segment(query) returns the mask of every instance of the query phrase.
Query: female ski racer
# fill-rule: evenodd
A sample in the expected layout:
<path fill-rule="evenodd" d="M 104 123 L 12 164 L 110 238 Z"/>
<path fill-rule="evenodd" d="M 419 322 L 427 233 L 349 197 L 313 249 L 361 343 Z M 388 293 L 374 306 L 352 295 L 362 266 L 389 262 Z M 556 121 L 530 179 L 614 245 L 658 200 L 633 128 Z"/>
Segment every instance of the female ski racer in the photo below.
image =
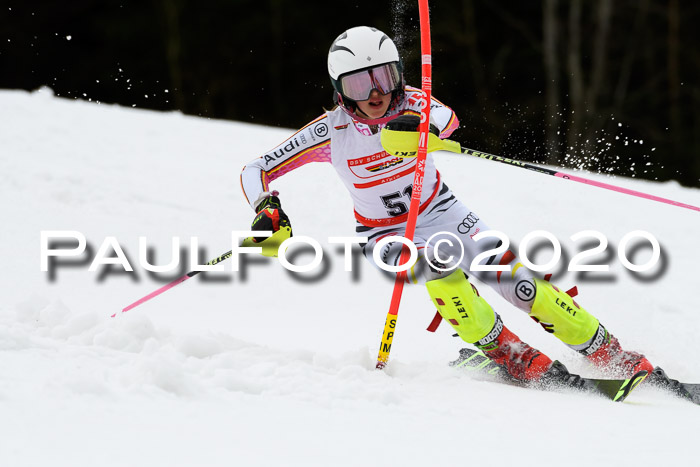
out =
<path fill-rule="evenodd" d="M 333 165 L 353 199 L 357 234 L 368 239 L 362 250 L 370 262 L 375 244 L 385 236 L 404 236 L 415 167 L 417 158 L 396 158 L 384 151 L 380 141 L 380 130 L 388 124 L 392 130 L 416 131 L 419 112 L 420 90 L 404 85 L 402 63 L 394 42 L 380 30 L 364 26 L 348 29 L 332 43 L 328 57 L 328 70 L 334 90 L 335 108 L 318 117 L 271 151 L 246 165 L 241 173 L 241 185 L 247 200 L 256 213 L 252 229 L 277 231 L 282 227 L 291 227 L 276 191 L 270 191 L 269 184 L 279 177 L 309 162 L 325 162 Z M 501 319 L 470 282 L 469 273 L 493 288 L 508 301 L 525 312 L 566 345 L 582 354 L 593 364 L 618 376 L 630 376 L 640 370 L 652 372 L 653 366 L 643 355 L 622 349 L 617 338 L 569 295 L 547 281 L 535 277 L 509 249 L 487 259 L 480 264 L 511 265 L 510 272 L 480 271 L 470 272 L 471 261 L 480 253 L 494 248 L 494 242 L 472 240 L 472 235 L 490 229 L 482 218 L 459 201 L 448 187 L 428 153 L 414 243 L 420 252 L 419 267 L 414 267 L 409 275 L 412 281 L 424 283 L 437 310 L 464 341 L 475 345 L 516 379 L 527 383 L 554 382 L 573 384 L 581 378 L 569 374 L 565 367 L 524 342 L 506 327 Z M 451 233 L 461 240 L 466 253 L 458 268 L 451 270 L 432 255 L 432 245 Z M 459 125 L 453 110 L 432 98 L 430 116 L 433 132 L 446 139 Z M 381 250 L 381 258 L 388 265 L 398 265 L 403 244 L 392 241 Z M 441 247 L 440 257 L 460 256 Z M 426 247 L 426 241 L 437 234 Z"/>

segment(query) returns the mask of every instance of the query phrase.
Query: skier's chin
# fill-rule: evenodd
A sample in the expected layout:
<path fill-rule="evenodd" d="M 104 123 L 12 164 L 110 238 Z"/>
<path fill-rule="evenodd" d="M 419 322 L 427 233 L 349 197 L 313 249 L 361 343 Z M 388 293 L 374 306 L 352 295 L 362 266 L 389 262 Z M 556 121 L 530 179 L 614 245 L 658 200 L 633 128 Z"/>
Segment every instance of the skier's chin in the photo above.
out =
<path fill-rule="evenodd" d="M 366 104 L 364 109 L 360 109 L 359 115 L 371 119 L 377 119 L 383 117 L 388 109 L 388 105 L 381 103 L 377 105 L 371 103 Z"/>

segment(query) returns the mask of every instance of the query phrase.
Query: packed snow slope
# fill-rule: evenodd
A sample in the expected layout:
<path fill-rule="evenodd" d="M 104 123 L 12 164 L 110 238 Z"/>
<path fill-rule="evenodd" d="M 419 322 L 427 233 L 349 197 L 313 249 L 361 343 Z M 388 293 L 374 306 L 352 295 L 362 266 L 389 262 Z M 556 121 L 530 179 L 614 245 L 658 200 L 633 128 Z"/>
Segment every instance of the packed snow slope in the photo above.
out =
<path fill-rule="evenodd" d="M 351 202 L 329 164 L 308 165 L 274 182 L 296 233 L 318 239 L 325 251 L 323 267 L 302 275 L 289 274 L 275 259 L 250 258 L 241 272 L 232 272 L 230 259 L 222 272 L 203 274 L 124 314 L 119 310 L 178 276 L 178 272 L 149 275 L 139 261 L 139 236 L 146 236 L 158 266 L 169 263 L 174 236 L 189 254 L 191 237 L 198 238 L 201 263 L 230 250 L 232 230 L 247 230 L 253 216 L 240 191 L 238 176 L 241 167 L 285 139 L 293 130 L 220 121 L 56 98 L 47 88 L 34 93 L 0 90 L 0 216 L 2 228 L 0 283 L 0 466 L 234 466 L 485 465 L 690 465 L 696 462 L 700 407 L 641 386 L 623 405 L 573 393 L 546 393 L 487 382 L 447 367 L 462 345 L 444 322 L 435 334 L 424 331 L 435 312 L 423 287 L 408 287 L 404 293 L 389 366 L 384 372 L 373 369 L 393 283 L 359 257 L 352 273 L 344 271 L 340 246 L 328 244 L 327 237 L 355 235 Z M 554 280 L 565 289 L 577 284 L 580 302 L 617 335 L 626 347 L 640 350 L 677 379 L 700 383 L 700 309 L 697 304 L 700 214 L 470 157 L 438 152 L 437 165 L 455 194 L 493 228 L 506 232 L 515 246 L 531 230 L 551 231 L 561 242 L 564 253 Z M 523 339 L 582 374 L 595 375 L 582 359 L 482 284 L 480 291 Z M 623 267 L 616 253 L 624 234 L 638 230 L 650 231 L 662 246 L 661 262 L 649 272 L 637 276 Z M 60 258 L 51 273 L 40 271 L 41 231 L 79 231 L 87 239 L 87 253 L 75 258 Z M 587 261 L 611 265 L 610 273 L 566 273 L 567 263 L 582 245 L 569 237 L 583 230 L 598 230 L 610 240 L 606 251 Z M 596 179 L 700 206 L 700 191 L 665 183 L 588 175 Z M 88 268 L 109 236 L 120 246 L 135 271 L 125 273 L 119 265 Z M 628 257 L 639 265 L 651 257 L 650 248 L 628 248 Z M 544 264 L 551 254 L 544 248 L 531 259 Z M 312 255 L 300 252 L 294 261 L 305 265 Z M 189 258 L 185 258 L 180 274 L 189 271 Z"/>

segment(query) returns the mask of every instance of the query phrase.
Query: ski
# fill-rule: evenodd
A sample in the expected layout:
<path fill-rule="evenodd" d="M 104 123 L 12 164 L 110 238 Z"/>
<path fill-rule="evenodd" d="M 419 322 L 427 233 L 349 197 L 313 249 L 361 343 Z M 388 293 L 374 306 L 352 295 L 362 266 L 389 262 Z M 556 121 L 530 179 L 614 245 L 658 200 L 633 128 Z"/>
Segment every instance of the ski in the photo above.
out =
<path fill-rule="evenodd" d="M 667 376 L 664 370 L 657 366 L 653 371 L 649 378 L 649 383 L 656 387 L 664 390 L 681 398 L 688 400 L 696 405 L 700 405 L 700 384 L 684 383 L 678 381 Z"/>
<path fill-rule="evenodd" d="M 547 389 L 569 388 L 599 395 L 616 402 L 623 402 L 634 388 L 647 377 L 648 371 L 641 371 L 627 379 L 614 379 L 576 378 L 574 384 L 567 384 L 529 385 L 513 378 L 499 365 L 488 358 L 483 352 L 468 348 L 462 348 L 458 359 L 450 363 L 451 366 L 484 375 L 488 375 L 497 381 L 514 385 Z"/>

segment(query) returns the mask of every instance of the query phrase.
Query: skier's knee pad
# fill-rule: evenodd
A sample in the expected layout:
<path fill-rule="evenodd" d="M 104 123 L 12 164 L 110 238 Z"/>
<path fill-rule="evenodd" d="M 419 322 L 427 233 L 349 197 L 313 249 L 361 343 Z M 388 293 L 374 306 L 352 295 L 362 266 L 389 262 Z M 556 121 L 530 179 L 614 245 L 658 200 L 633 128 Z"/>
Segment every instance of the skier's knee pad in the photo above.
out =
<path fill-rule="evenodd" d="M 598 320 L 575 302 L 572 297 L 557 288 L 548 282 L 540 279 L 535 279 L 536 287 L 536 293 L 530 316 L 541 324 L 547 331 L 552 333 L 563 342 L 569 346 L 575 348 L 590 341 L 599 328 Z"/>
<path fill-rule="evenodd" d="M 469 343 L 474 343 L 484 338 L 493 328 L 496 321 L 495 313 L 487 302 L 479 296 L 476 290 L 469 282 L 461 270 L 457 269 L 447 276 L 426 282 L 426 286 L 432 300 L 442 317 L 449 322 L 463 340 Z"/>

